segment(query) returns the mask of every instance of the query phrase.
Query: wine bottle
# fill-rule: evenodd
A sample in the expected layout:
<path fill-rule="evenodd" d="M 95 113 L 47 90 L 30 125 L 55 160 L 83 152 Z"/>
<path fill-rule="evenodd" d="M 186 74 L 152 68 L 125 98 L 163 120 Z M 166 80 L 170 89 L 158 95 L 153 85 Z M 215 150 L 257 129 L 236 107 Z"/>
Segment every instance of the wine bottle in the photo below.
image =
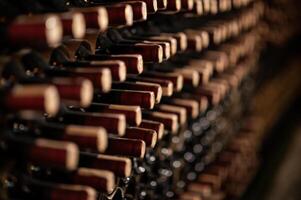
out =
<path fill-rule="evenodd" d="M 170 36 L 174 38 L 175 40 L 176 38 L 177 44 L 177 51 L 185 51 L 187 48 L 187 42 L 188 44 L 187 35 L 183 32 L 178 32 L 174 33 L 161 33 L 161 35 L 166 36 Z"/>
<path fill-rule="evenodd" d="M 137 43 L 135 44 L 119 44 L 111 46 L 109 50 L 114 54 L 115 53 L 127 53 L 141 54 L 143 58 L 144 61 L 147 62 L 161 63 L 163 60 L 163 49 L 160 45 L 156 44 Z"/>
<path fill-rule="evenodd" d="M 82 61 L 68 62 L 64 62 L 63 65 L 64 67 L 69 68 L 83 68 L 87 67 L 87 68 L 106 69 L 110 69 L 113 80 L 120 81 L 124 81 L 126 77 L 126 66 L 124 62 L 123 61 L 115 60 L 109 60 L 105 61 Z"/>
<path fill-rule="evenodd" d="M 80 155 L 79 166 L 98 169 L 106 170 L 114 172 L 115 176 L 122 177 L 128 177 L 131 175 L 132 171 L 132 163 L 131 159 L 124 157 L 122 157 L 107 155 L 98 154 L 88 153 L 81 152 Z"/>
<path fill-rule="evenodd" d="M 145 2 L 141 1 L 125 1 L 127 2 L 123 2 L 121 3 L 127 4 L 131 6 L 133 11 L 133 20 L 134 22 L 145 21 L 147 18 L 147 12 L 148 14 L 147 8 L 147 4 Z"/>
<path fill-rule="evenodd" d="M 33 16 L 19 16 L 6 27 L 2 28 L 2 37 L 6 39 L 1 43 L 8 45 L 8 44 L 17 47 L 34 47 L 38 48 L 43 49 L 47 48 L 48 46 L 53 47 L 59 45 L 62 39 L 63 33 L 63 28 L 62 23 L 60 19 L 57 15 L 35 15 Z"/>
<path fill-rule="evenodd" d="M 142 119 L 141 108 L 138 106 L 132 106 L 124 105 L 112 104 L 96 103 L 92 103 L 89 108 L 85 109 L 86 111 L 91 112 L 97 112 L 112 113 L 123 114 L 126 116 L 126 120 L 127 124 L 132 125 L 140 125 Z"/>
<path fill-rule="evenodd" d="M 163 35 L 143 35 L 145 34 L 138 35 L 134 35 L 129 32 L 126 32 L 126 30 L 123 31 L 123 36 L 126 38 L 134 40 L 141 40 L 144 42 L 152 43 L 156 44 L 160 44 L 163 48 L 163 55 L 164 59 L 168 59 L 171 56 L 175 55 L 175 54 L 177 51 L 177 40 L 171 36 Z"/>
<path fill-rule="evenodd" d="M 109 22 L 109 26 L 131 26 L 133 23 L 133 18 L 134 14 L 133 13 L 133 9 L 131 5 L 129 4 L 118 4 L 114 5 L 106 6 L 107 12 L 108 12 Z"/>
<path fill-rule="evenodd" d="M 143 60 L 141 55 L 139 54 L 120 54 L 114 55 L 96 54 L 97 55 L 92 54 L 87 56 L 83 59 L 88 60 L 92 60 L 96 61 L 101 60 L 120 60 L 124 62 L 126 66 L 126 69 L 127 73 L 132 74 L 141 74 L 143 71 Z"/>
<path fill-rule="evenodd" d="M 157 121 L 147 120 L 142 120 L 141 124 L 140 125 L 141 128 L 144 128 L 154 130 L 157 132 L 158 136 L 158 140 L 161 140 L 164 134 L 164 124 Z"/>
<path fill-rule="evenodd" d="M 144 82 L 137 81 L 135 82 L 127 82 L 117 83 L 113 83 L 112 88 L 115 89 L 126 89 L 138 91 L 149 91 L 154 93 L 155 97 L 156 103 L 159 103 L 161 99 L 162 95 L 162 89 L 160 85 L 159 84 Z"/>
<path fill-rule="evenodd" d="M 183 77 L 183 87 L 196 87 L 199 85 L 200 79 L 200 74 L 197 70 L 187 67 L 180 65 L 182 66 L 175 66 L 169 65 L 171 66 L 162 66 L 154 67 L 154 70 L 158 72 L 160 72 L 177 75 Z"/>
<path fill-rule="evenodd" d="M 25 182 L 25 187 L 26 185 L 29 189 L 30 190 L 25 192 L 28 193 L 29 198 L 34 198 L 34 199 L 38 198 L 47 199 L 68 199 L 89 200 L 96 200 L 97 198 L 97 192 L 91 187 L 79 185 L 71 184 L 56 184 L 37 180 L 31 179 L 33 178 L 28 178 Z"/>
<path fill-rule="evenodd" d="M 188 111 L 189 115 L 192 119 L 195 119 L 199 114 L 201 109 L 200 108 L 201 105 L 196 101 L 194 99 L 182 98 L 174 98 L 169 101 L 168 102 L 175 105 L 178 105 L 186 107 L 187 111 Z"/>
<path fill-rule="evenodd" d="M 58 67 L 49 65 L 41 55 L 35 51 L 31 50 L 31 51 L 24 53 L 21 57 L 22 62 L 26 70 L 33 72 L 37 76 L 42 77 L 46 76 L 47 78 L 62 77 L 84 77 L 90 80 L 93 84 L 96 90 L 100 90 L 104 92 L 108 91 L 111 87 L 112 78 L 110 70 L 105 68 L 91 68 L 89 67 L 85 68 L 81 67 L 77 68 L 71 68 L 73 69 L 62 67 Z M 57 49 L 53 51 L 58 51 Z"/>
<path fill-rule="evenodd" d="M 171 81 L 157 78 L 153 78 L 143 77 L 133 76 L 129 75 L 127 78 L 127 80 L 131 81 L 140 82 L 147 82 L 151 83 L 158 84 L 161 86 L 162 90 L 162 95 L 165 96 L 171 96 L 173 93 L 173 83 Z"/>
<path fill-rule="evenodd" d="M 77 167 L 78 163 L 79 151 L 77 146 L 73 143 L 69 142 L 57 141 L 46 139 L 33 139 L 21 136 L 8 135 L 3 139 L 7 146 L 3 149 L 9 154 L 16 157 L 21 157 L 24 161 L 34 163 L 32 164 L 40 165 L 46 167 L 50 167 L 63 169 L 68 170 L 73 170 Z"/>
<path fill-rule="evenodd" d="M 175 73 L 165 73 L 149 71 L 147 71 L 142 74 L 141 75 L 141 76 L 149 78 L 156 78 L 168 80 L 172 82 L 174 87 L 175 92 L 176 91 L 180 91 L 183 87 L 183 76 Z"/>
<path fill-rule="evenodd" d="M 206 60 L 212 61 L 214 64 L 214 68 L 217 72 L 221 72 L 225 70 L 227 68 L 228 64 L 228 59 L 225 53 L 221 52 L 211 51 L 206 51 L 208 52 L 204 55 L 203 59 Z"/>
<path fill-rule="evenodd" d="M 109 22 L 108 12 L 107 11 L 105 7 L 99 6 L 95 6 L 97 7 L 81 8 L 72 8 L 71 11 L 83 13 L 86 23 L 86 28 L 88 28 L 95 29 L 100 31 L 104 31 L 107 29 Z"/>
<path fill-rule="evenodd" d="M 98 191 L 102 191 L 109 194 L 112 193 L 115 188 L 116 183 L 115 182 L 115 178 L 114 174 L 110 171 L 100 170 L 85 168 L 79 168 L 76 172 L 75 176 L 73 177 L 73 181 L 75 184 L 86 185 L 94 188 Z"/>
<path fill-rule="evenodd" d="M 83 107 L 86 107 L 90 105 L 92 101 L 94 89 L 93 88 L 92 82 L 88 79 L 83 79 L 81 78 L 77 79 L 73 79 L 55 78 L 51 80 L 51 83 L 55 85 L 61 98 L 63 102 L 69 103 L 69 102 L 73 105 L 74 105 L 78 104 L 79 101 L 79 105 Z"/>
<path fill-rule="evenodd" d="M 190 32 L 185 31 L 187 32 L 185 32 L 187 36 L 187 50 L 193 51 L 197 51 L 199 52 L 203 49 L 202 40 L 201 36 L 197 34 Z"/>
<path fill-rule="evenodd" d="M 74 184 L 79 185 L 88 186 L 93 188 L 99 192 L 108 194 L 112 193 L 116 186 L 114 173 L 110 171 L 104 170 L 80 167 L 74 171 L 70 172 L 56 170 L 52 170 L 46 174 L 48 172 L 41 172 L 37 175 L 33 175 L 34 177 L 42 180 L 51 182 L 55 183 L 68 184 Z"/>
<path fill-rule="evenodd" d="M 120 135 L 120 136 L 124 135 L 125 131 L 126 124 L 125 115 L 121 114 L 100 113 L 88 113 L 75 111 L 71 111 L 67 110 L 62 114 L 61 119 L 57 119 L 60 121 L 67 124 L 77 124 L 95 126 L 101 126 L 106 129 L 107 132 L 114 134 Z M 50 119 L 53 120 L 57 120 L 55 119 Z"/>
<path fill-rule="evenodd" d="M 221 95 L 219 90 L 218 89 L 206 86 L 203 86 L 199 88 L 194 92 L 193 93 L 194 95 L 199 96 L 205 96 L 208 100 L 209 104 L 215 106 L 219 104 L 221 100 Z"/>
<path fill-rule="evenodd" d="M 97 96 L 96 101 L 106 103 L 113 104 L 130 105 L 141 106 L 142 108 L 146 108 L 151 109 L 154 107 L 155 103 L 155 96 L 153 92 L 145 91 L 126 90 L 112 89 L 110 92 L 102 95 Z"/>
<path fill-rule="evenodd" d="M 163 112 L 175 114 L 178 116 L 179 123 L 180 125 L 184 125 L 187 121 L 187 113 L 186 108 L 180 106 L 164 104 L 161 104 L 156 107 L 159 110 L 157 111 Z"/>
<path fill-rule="evenodd" d="M 143 118 L 150 120 L 158 121 L 164 124 L 165 128 L 169 131 L 174 134 L 178 132 L 177 131 L 179 127 L 178 120 L 178 116 L 175 114 L 165 113 L 161 112 L 157 112 L 143 111 Z"/>
<path fill-rule="evenodd" d="M 132 139 L 136 139 L 143 140 L 145 143 L 146 147 L 149 147 L 154 148 L 157 142 L 157 132 L 153 130 L 149 129 L 142 128 L 138 127 L 127 127 L 126 130 L 126 132 L 124 136 L 126 138 Z"/>
<path fill-rule="evenodd" d="M 51 115 L 55 115 L 58 112 L 60 103 L 59 95 L 57 89 L 51 85 L 46 85 L 35 84 L 31 85 L 16 85 L 10 89 L 2 89 L 2 96 L 1 103 L 4 110 L 8 112 L 24 110 L 29 110 L 40 111 L 45 112 Z"/>
<path fill-rule="evenodd" d="M 143 0 L 143 2 L 145 2 L 147 6 L 147 13 L 150 14 L 155 13 L 158 9 L 158 5 L 157 0 Z M 92 0 L 93 4 L 97 4 L 96 5 L 100 3 L 101 4 L 105 4 L 112 3 L 112 1 L 95 0 Z M 124 0 L 126 1 L 120 0 L 122 1 L 115 1 L 115 3 L 122 2 L 120 3 L 126 2 L 124 3 L 130 2 L 134 2 L 131 0 Z"/>
<path fill-rule="evenodd" d="M 121 138 L 116 138 L 110 137 L 108 142 L 108 146 L 105 153 L 108 154 L 113 155 L 117 155 L 131 157 L 143 158 L 145 156 L 146 150 L 146 145 L 144 141 L 142 140 L 133 139 Z"/>
<path fill-rule="evenodd" d="M 36 137 L 41 137 L 50 139 L 55 140 L 61 140 L 66 141 L 73 142 L 78 145 L 81 150 L 85 150 L 87 149 L 99 152 L 104 152 L 107 147 L 108 142 L 108 138 L 107 133 L 105 129 L 101 127 L 88 126 L 72 125 L 66 125 L 58 123 L 48 122 L 40 120 L 32 119 L 26 119 L 25 117 L 20 119 L 12 119 L 11 126 L 15 128 L 13 129 L 18 132 L 24 132 L 24 127 L 26 127 L 24 134 Z"/>
<path fill-rule="evenodd" d="M 85 34 L 86 30 L 86 23 L 84 15 L 82 13 L 73 11 L 75 12 L 69 12 L 63 13 L 59 15 L 62 24 L 63 30 L 63 35 L 66 36 L 70 36 L 77 39 L 83 38 Z"/>
<path fill-rule="evenodd" d="M 69 77 L 69 76 L 78 78 L 79 77 L 83 77 L 89 79 L 93 84 L 96 90 L 99 90 L 103 92 L 107 92 L 110 90 L 112 81 L 111 72 L 109 69 L 105 68 L 76 68 L 72 69 L 62 68 L 52 68 L 44 70 L 44 73 L 49 77 Z"/>

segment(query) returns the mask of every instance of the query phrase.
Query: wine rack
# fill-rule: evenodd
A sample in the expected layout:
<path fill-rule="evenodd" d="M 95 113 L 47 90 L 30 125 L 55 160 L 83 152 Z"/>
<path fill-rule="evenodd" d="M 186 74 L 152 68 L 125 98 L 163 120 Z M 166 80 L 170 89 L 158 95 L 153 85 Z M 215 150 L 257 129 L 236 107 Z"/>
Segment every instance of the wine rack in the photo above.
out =
<path fill-rule="evenodd" d="M 263 117 L 254 112 L 253 100 L 257 90 L 257 76 L 261 73 L 260 58 L 267 45 L 282 45 L 300 30 L 296 26 L 298 13 L 292 1 L 234 0 L 54 0 L 45 1 L 39 0 L 10 1 L 0 0 L 1 19 L 0 30 L 1 104 L 0 161 L 0 199 L 99 200 L 111 199 L 118 200 L 150 199 L 205 200 L 239 199 L 250 183 L 260 165 L 258 151 L 265 134 Z"/>

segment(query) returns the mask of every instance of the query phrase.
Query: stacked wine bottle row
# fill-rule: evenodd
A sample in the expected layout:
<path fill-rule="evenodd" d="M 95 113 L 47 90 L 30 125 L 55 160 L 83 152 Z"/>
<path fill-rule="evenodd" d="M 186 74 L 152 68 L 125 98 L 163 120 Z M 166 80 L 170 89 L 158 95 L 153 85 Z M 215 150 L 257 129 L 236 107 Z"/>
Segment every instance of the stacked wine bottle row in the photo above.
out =
<path fill-rule="evenodd" d="M 0 1 L 13 17 L 5 16 L 1 29 L 2 54 L 0 58 L 1 72 L 1 141 L 1 193 L 3 199 L 75 199 L 82 200 L 105 199 L 209 199 L 238 198 L 248 184 L 257 167 L 256 149 L 258 145 L 258 139 L 252 118 L 247 113 L 253 89 L 253 74 L 262 45 L 260 21 L 264 8 L 262 1 L 238 0 L 196 0 L 90 1 L 73 0 L 67 1 L 27 1 L 21 3 L 13 1 Z"/>

